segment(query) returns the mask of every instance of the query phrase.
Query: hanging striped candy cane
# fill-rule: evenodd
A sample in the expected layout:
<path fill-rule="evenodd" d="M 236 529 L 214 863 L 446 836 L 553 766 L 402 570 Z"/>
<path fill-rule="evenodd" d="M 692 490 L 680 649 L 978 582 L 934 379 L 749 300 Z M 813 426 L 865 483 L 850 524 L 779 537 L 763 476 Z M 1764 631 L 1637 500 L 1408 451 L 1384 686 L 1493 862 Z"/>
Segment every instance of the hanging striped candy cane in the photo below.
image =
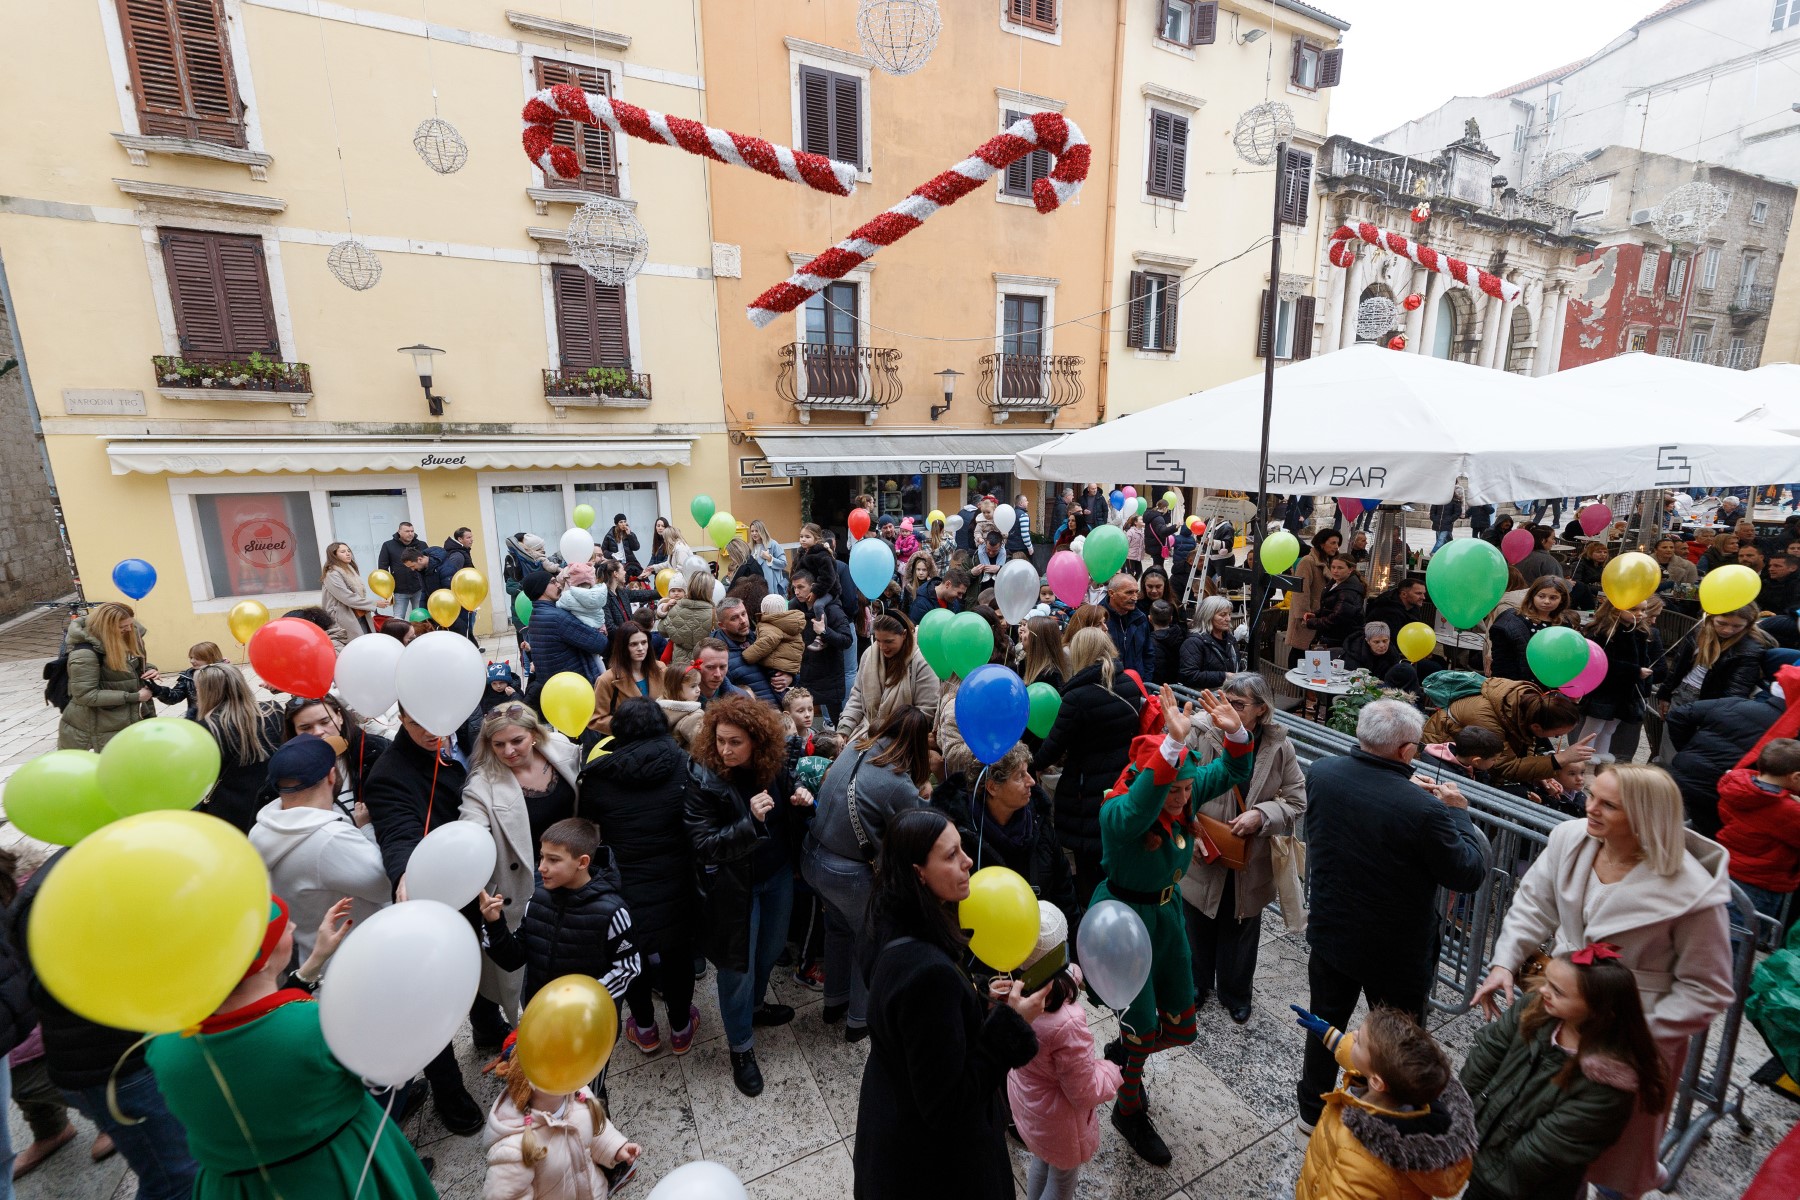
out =
<path fill-rule="evenodd" d="M 563 84 L 539 91 L 523 108 L 523 146 L 528 157 L 551 177 L 570 181 L 580 175 L 579 161 L 573 148 L 553 143 L 553 124 L 563 119 L 612 130 L 616 134 L 672 146 L 729 165 L 745 166 L 762 173 L 834 195 L 849 196 L 855 191 L 857 166 L 769 142 L 764 139 L 711 127 L 689 119 L 672 116 L 585 91 L 574 85 Z"/>
<path fill-rule="evenodd" d="M 1035 151 L 1047 151 L 1056 158 L 1053 171 L 1033 184 L 1033 199 L 1038 212 L 1047 214 L 1077 196 L 1089 170 L 1091 149 L 1078 127 L 1061 115 L 1045 113 L 1024 117 L 974 151 L 972 155 L 913 191 L 909 196 L 852 232 L 846 239 L 814 258 L 784 282 L 765 291 L 747 308 L 750 321 L 762 329 L 780 314 L 793 311 L 812 296 L 924 222 L 931 215 L 980 187 L 997 173 Z"/>
<path fill-rule="evenodd" d="M 1370 223 L 1360 223 L 1355 226 L 1343 225 L 1331 234 L 1330 262 L 1339 267 L 1348 267 L 1354 259 L 1358 248 L 1355 243 L 1357 239 L 1391 251 L 1430 270 L 1443 272 L 1462 285 L 1476 288 L 1497 299 L 1510 302 L 1520 296 L 1520 286 L 1448 255 L 1418 244 L 1400 234 L 1384 231 Z"/>

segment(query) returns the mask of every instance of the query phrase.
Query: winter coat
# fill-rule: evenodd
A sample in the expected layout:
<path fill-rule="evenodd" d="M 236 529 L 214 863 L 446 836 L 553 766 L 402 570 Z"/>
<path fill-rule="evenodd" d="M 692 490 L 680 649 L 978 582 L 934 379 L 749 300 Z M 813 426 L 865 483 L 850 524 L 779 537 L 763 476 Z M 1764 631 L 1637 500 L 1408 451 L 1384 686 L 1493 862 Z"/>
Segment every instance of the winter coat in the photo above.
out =
<path fill-rule="evenodd" d="M 942 579 L 934 579 L 921 587 L 909 609 L 909 618 L 915 627 L 934 609 L 942 608 L 952 613 L 963 612 L 964 600 L 941 601 L 937 595 L 937 589 Z"/>
<path fill-rule="evenodd" d="M 197 720 L 197 698 L 193 681 L 194 667 L 181 671 L 173 684 L 166 685 L 152 681 L 149 686 L 156 700 L 168 705 L 185 704 L 184 719 Z"/>
<path fill-rule="evenodd" d="M 487 1167 L 481 1200 L 606 1200 L 610 1190 L 601 1168 L 615 1166 L 628 1139 L 603 1115 L 596 1130 L 594 1112 L 585 1089 L 569 1097 L 559 1113 L 530 1112 L 534 1142 L 546 1153 L 535 1165 L 524 1162 L 525 1116 L 504 1092 L 489 1113 L 484 1133 Z"/>
<path fill-rule="evenodd" d="M 370 772 L 364 795 L 390 882 L 399 883 L 413 851 L 428 829 L 459 819 L 467 770 L 449 756 L 434 764 L 435 752 L 420 746 L 403 731 Z"/>
<path fill-rule="evenodd" d="M 1619 627 L 1606 639 L 1595 639 L 1606 653 L 1608 668 L 1602 683 L 1582 698 L 1582 710 L 1585 716 L 1600 720 L 1642 721 L 1644 707 L 1640 684 L 1640 668 L 1649 665 L 1644 634 L 1633 628 Z"/>
<path fill-rule="evenodd" d="M 1549 622 L 1542 622 L 1525 616 L 1515 609 L 1503 613 L 1494 619 L 1489 631 L 1490 659 L 1490 677 L 1496 679 L 1518 680 L 1535 683 L 1536 677 L 1529 665 L 1526 654 L 1527 646 L 1532 636 L 1546 628 L 1567 623 L 1559 618 Z"/>
<path fill-rule="evenodd" d="M 1286 634 L 1289 650 L 1304 650 L 1312 647 L 1316 633 L 1303 619 L 1307 612 L 1316 612 L 1329 581 L 1325 562 L 1320 561 L 1317 555 L 1309 550 L 1303 553 L 1297 565 L 1286 574 L 1300 580 L 1301 588 L 1287 595 L 1289 610 Z"/>
<path fill-rule="evenodd" d="M 745 653 L 753 644 L 753 634 L 740 639 L 722 629 L 716 628 L 710 632 L 710 636 L 724 642 L 728 651 L 728 680 L 743 691 L 768 704 L 775 705 L 775 697 L 765 668 L 755 665 L 746 659 Z"/>
<path fill-rule="evenodd" d="M 682 816 L 688 778 L 688 758 L 671 736 L 621 743 L 615 740 L 607 753 L 589 763 L 580 776 L 580 815 L 599 824 L 605 844 L 612 848 L 620 866 L 620 889 L 631 912 L 636 943 L 645 955 L 688 945 L 695 916 L 694 852 Z"/>
<path fill-rule="evenodd" d="M 784 767 L 768 785 L 756 788 L 740 778 L 724 779 L 697 761 L 690 761 L 684 805 L 684 822 L 693 851 L 706 935 L 705 956 L 722 970 L 748 971 L 750 962 L 749 936 L 753 886 L 759 882 L 758 870 L 792 870 L 801 823 L 789 801 L 795 786 Z M 762 821 L 752 820 L 749 799 L 765 789 L 774 799 L 774 806 Z"/>
<path fill-rule="evenodd" d="M 852 688 L 846 698 L 835 728 L 849 741 L 864 732 L 881 732 L 895 714 L 910 706 L 920 709 L 928 719 L 935 719 L 940 701 L 940 683 L 935 673 L 915 646 L 908 661 L 906 674 L 892 687 L 884 685 L 885 662 L 879 645 L 872 643 L 860 657 Z"/>
<path fill-rule="evenodd" d="M 817 794 L 810 834 L 822 848 L 844 859 L 873 863 L 889 824 L 899 811 L 928 804 L 910 777 L 891 767 L 877 766 L 868 761 L 877 757 L 890 745 L 886 740 L 878 740 L 865 751 L 850 742 L 827 770 Z M 849 809 L 849 786 L 854 775 L 856 788 L 857 814 L 870 845 L 866 852 L 857 838 Z"/>
<path fill-rule="evenodd" d="M 1102 665 L 1094 664 L 1075 674 L 1063 691 L 1063 701 L 1053 726 L 1031 762 L 1034 776 L 1060 761 L 1064 769 L 1054 797 L 1056 832 L 1064 848 L 1098 861 L 1101 851 L 1099 814 L 1106 791 L 1113 786 L 1128 760 L 1131 741 L 1138 734 L 1141 697 L 1130 679 L 1119 678 L 1111 690 L 1102 685 Z"/>
<path fill-rule="evenodd" d="M 236 746 L 235 740 L 213 733 L 221 754 L 220 772 L 212 788 L 200 807 L 201 811 L 225 820 L 242 832 L 248 833 L 256 822 L 258 812 L 274 795 L 267 778 L 267 761 L 284 736 L 284 717 L 279 707 L 272 704 L 259 708 L 263 744 L 261 748 Z"/>
<path fill-rule="evenodd" d="M 1426 723 L 1422 740 L 1427 743 L 1452 741 L 1459 730 L 1474 724 L 1500 735 L 1504 745 L 1487 769 L 1497 784 L 1525 784 L 1549 778 L 1555 770 L 1548 741 L 1533 733 L 1524 716 L 1524 703 L 1542 691 L 1535 683 L 1493 677 L 1483 684 L 1480 693 L 1462 698 L 1434 714 Z"/>
<path fill-rule="evenodd" d="M 395 595 L 420 595 L 424 590 L 424 582 L 419 573 L 404 566 L 402 559 L 403 554 L 415 548 L 424 549 L 424 544 L 416 534 L 411 542 L 402 542 L 397 534 L 383 545 L 378 557 L 378 567 L 389 572 L 395 579 Z"/>
<path fill-rule="evenodd" d="M 868 972 L 870 1049 L 861 1084 L 854 1155 L 854 1200 L 982 1200 L 1011 1195 L 1014 1185 L 1005 1139 L 1000 1097 L 1008 1070 L 1024 1067 L 1035 1057 L 1039 1043 L 1030 1025 L 1005 1005 L 989 1007 L 954 960 L 924 940 L 898 941 L 899 930 L 883 927 L 871 942 L 877 949 Z"/>
<path fill-rule="evenodd" d="M 1121 1067 L 1095 1053 L 1094 1039 L 1081 1004 L 1073 1000 L 1031 1022 L 1039 1050 L 1029 1063 L 1010 1072 L 1007 1079 L 1008 1105 L 1022 1141 L 1033 1154 L 1053 1167 L 1070 1170 L 1090 1161 L 1098 1150 L 1099 1132 L 1096 1107 L 1114 1097 L 1122 1082 Z M 1070 966 L 1069 971 L 1079 984 L 1082 978 L 1079 966 Z"/>
<path fill-rule="evenodd" d="M 1148 619 L 1143 613 L 1134 608 L 1122 615 L 1115 611 L 1110 603 L 1105 603 L 1105 627 L 1119 653 L 1121 670 L 1136 670 L 1144 680 L 1150 677 L 1152 667 L 1150 645 L 1151 630 Z"/>
<path fill-rule="evenodd" d="M 1598 1053 L 1582 1058 L 1565 1088 L 1554 1081 L 1571 1057 L 1551 1040 L 1560 1022 L 1546 1020 L 1528 1040 L 1521 1036 L 1520 1021 L 1526 1005 L 1522 999 L 1497 1020 L 1479 1028 L 1459 1076 L 1473 1103 L 1480 1145 L 1472 1174 L 1489 1192 L 1513 1200 L 1577 1200 L 1588 1195 L 1584 1179 L 1589 1164 L 1620 1137 L 1638 1103 L 1638 1074 L 1630 1065 Z"/>
<path fill-rule="evenodd" d="M 711 635 L 717 623 L 717 615 L 712 602 L 683 596 L 656 623 L 656 629 L 668 638 L 673 647 L 668 666 L 678 674 L 694 660 L 700 642 Z"/>
<path fill-rule="evenodd" d="M 1693 585 L 1698 583 L 1699 575 L 1696 565 L 1683 554 L 1676 552 L 1666 566 L 1662 566 L 1662 588 L 1671 585 Z"/>
<path fill-rule="evenodd" d="M 1222 685 L 1226 676 L 1242 669 L 1243 661 L 1234 637 L 1229 634 L 1221 638 L 1208 631 L 1197 630 L 1187 636 L 1182 645 L 1180 653 L 1179 682 L 1192 689 L 1216 689 Z"/>
<path fill-rule="evenodd" d="M 821 600 L 816 600 L 807 615 L 806 646 L 798 682 L 814 695 L 816 709 L 824 716 L 834 711 L 840 715 L 845 705 L 844 651 L 855 643 L 855 635 L 844 609 L 835 597 L 828 596 Z M 811 622 L 814 614 L 824 617 L 825 629 L 815 634 Z M 819 643 L 818 648 L 812 648 L 815 641 Z"/>
<path fill-rule="evenodd" d="M 1800 600 L 1800 574 L 1791 574 L 1781 579 L 1774 579 L 1765 573 L 1762 577 L 1761 589 L 1756 600 L 1758 610 L 1782 615 L 1789 615 Z"/>
<path fill-rule="evenodd" d="M 1341 582 L 1331 582 L 1322 594 L 1316 611 L 1307 624 L 1316 634 L 1314 644 L 1340 648 L 1353 633 L 1359 633 L 1364 626 L 1363 607 L 1365 588 L 1359 576 L 1352 575 Z"/>
<path fill-rule="evenodd" d="M 609 590 L 602 586 L 569 586 L 564 587 L 556 602 L 558 608 L 574 616 L 590 628 L 603 631 L 607 629 L 607 618 L 609 607 Z"/>
<path fill-rule="evenodd" d="M 761 572 L 769 592 L 785 598 L 789 593 L 788 572 L 788 558 L 786 549 L 778 542 L 753 543 L 750 550 L 751 558 Z"/>
<path fill-rule="evenodd" d="M 1144 556 L 1145 538 L 1145 529 L 1140 523 L 1125 530 L 1127 545 L 1127 562 L 1136 565 L 1141 565 Z"/>
<path fill-rule="evenodd" d="M 1295 836 L 1307 807 L 1306 782 L 1286 730 L 1269 717 L 1253 733 L 1254 763 L 1249 783 L 1203 801 L 1197 811 L 1228 824 L 1248 807 L 1262 812 L 1264 825 L 1247 843 L 1246 866 L 1235 876 L 1235 912 L 1227 915 L 1242 920 L 1257 916 L 1277 896 L 1270 840 L 1278 836 Z M 1179 884 L 1184 901 L 1210 919 L 1217 917 L 1227 873 L 1232 870 L 1222 862 L 1208 864 L 1198 855 L 1198 846 Z M 1195 717 L 1187 742 L 1202 767 L 1224 753 L 1225 739 L 1204 715 Z"/>
<path fill-rule="evenodd" d="M 1476 893 L 1489 871 L 1480 840 L 1466 810 L 1449 807 L 1410 782 L 1411 767 L 1358 749 L 1348 755 L 1317 760 L 1308 771 L 1306 825 L 1311 904 L 1307 937 L 1314 955 L 1353 978 L 1428 981 L 1437 960 L 1440 919 L 1436 894 L 1440 886 L 1464 894 Z"/>
<path fill-rule="evenodd" d="M 1403 602 L 1400 595 L 1402 585 L 1398 584 L 1368 600 L 1364 607 L 1364 623 L 1380 622 L 1388 625 L 1390 634 L 1396 637 L 1405 625 L 1416 622 L 1430 626 L 1434 625 L 1436 612 L 1429 600 L 1416 607 L 1409 608 Z"/>
<path fill-rule="evenodd" d="M 802 666 L 807 630 L 807 616 L 803 611 L 788 609 L 780 612 L 761 614 L 757 623 L 754 640 L 740 651 L 743 662 L 767 672 L 781 672 L 797 678 Z"/>
<path fill-rule="evenodd" d="M 1350 670 L 1366 670 L 1376 678 L 1385 682 L 1390 671 L 1406 662 L 1391 637 L 1387 652 L 1377 655 L 1370 649 L 1368 640 L 1360 627 L 1348 636 L 1342 648 L 1342 654 L 1346 668 Z"/>
<path fill-rule="evenodd" d="M 311 953 L 320 922 L 334 903 L 346 897 L 352 899 L 352 928 L 358 927 L 392 901 L 392 888 L 371 830 L 360 829 L 335 806 L 322 809 L 305 806 L 285 808 L 279 799 L 268 803 L 257 815 L 248 837 L 269 871 L 271 891 L 287 902 L 298 956 L 302 961 Z"/>
<path fill-rule="evenodd" d="M 30 1037 L 39 1023 L 37 1012 L 32 999 L 33 972 L 29 963 L 25 942 L 14 938 L 18 935 L 0 924 L 0 1054 L 7 1054 Z"/>
<path fill-rule="evenodd" d="M 362 580 L 348 569 L 326 568 L 321 583 L 321 606 L 331 617 L 347 641 L 371 632 L 365 622 L 366 616 L 381 606 L 381 602 L 370 596 Z"/>
<path fill-rule="evenodd" d="M 809 549 L 795 548 L 794 572 L 805 570 L 813 577 L 815 596 L 827 593 L 836 593 L 838 589 L 837 562 L 823 543 L 817 543 Z M 790 587 L 792 576 L 790 572 Z"/>
<path fill-rule="evenodd" d="M 1181 655 L 1183 645 L 1188 635 L 1184 626 L 1178 622 L 1173 622 L 1169 626 L 1159 629 L 1153 627 L 1151 635 L 1151 671 L 1145 682 L 1152 685 L 1180 683 Z"/>
<path fill-rule="evenodd" d="M 101 750 L 119 732 L 132 723 L 155 715 L 154 702 L 139 700 L 138 693 L 146 687 L 142 674 L 155 667 L 140 655 L 129 656 L 124 669 L 115 671 L 105 664 L 105 650 L 98 637 L 88 631 L 88 617 L 79 617 L 70 624 L 65 642 L 70 700 L 58 723 L 57 749 Z M 134 623 L 139 645 L 143 644 L 144 628 Z"/>
<path fill-rule="evenodd" d="M 1762 645 L 1748 632 L 1734 644 L 1723 651 L 1707 672 L 1699 687 L 1698 700 L 1710 700 L 1728 696 L 1748 697 L 1756 693 L 1763 683 Z M 1671 699 L 1695 664 L 1695 638 L 1689 637 L 1680 642 L 1667 657 L 1668 673 L 1656 694 L 1659 700 Z"/>
<path fill-rule="evenodd" d="M 542 683 L 564 671 L 572 671 L 591 683 L 601 674 L 599 663 L 607 652 L 609 641 L 605 631 L 592 628 L 551 601 L 540 599 L 533 604 L 529 624 L 523 635 L 530 648 L 532 671 L 533 695 L 542 691 Z"/>
<path fill-rule="evenodd" d="M 1561 563 L 1546 550 L 1534 550 L 1516 565 L 1528 585 L 1538 579 L 1546 576 L 1563 577 L 1565 573 Z"/>
<path fill-rule="evenodd" d="M 1051 801 L 1041 788 L 1034 785 L 1030 801 L 1003 826 L 998 825 L 983 801 L 963 786 L 960 775 L 933 788 L 932 804 L 945 812 L 957 826 L 966 852 L 974 864 L 972 870 L 995 865 L 1007 867 L 1023 877 L 1039 900 L 1046 901 L 1062 911 L 1072 931 L 1078 927 L 1082 910 L 1068 860 L 1057 839 Z"/>
<path fill-rule="evenodd" d="M 620 705 L 631 699 L 646 699 L 657 701 L 663 699 L 672 676 L 670 669 L 654 658 L 648 658 L 644 662 L 647 691 L 641 691 L 635 681 L 610 669 L 605 672 L 595 684 L 595 713 L 588 727 L 602 734 L 610 733 L 613 716 Z"/>
<path fill-rule="evenodd" d="M 522 788 L 512 771 L 495 759 L 492 772 L 471 771 L 462 789 L 458 819 L 474 822 L 491 833 L 497 851 L 494 870 L 483 890 L 504 897 L 503 913 L 509 928 L 517 929 L 536 886 L 535 869 L 540 847 L 532 841 L 528 805 Z M 558 732 L 552 730 L 540 750 L 558 777 L 575 789 L 581 769 L 581 749 Z M 577 816 L 577 810 L 562 815 Z"/>
<path fill-rule="evenodd" d="M 1665 728 L 1677 752 L 1668 768 L 1682 794 L 1684 807 L 1697 830 L 1708 837 L 1719 830 L 1718 782 L 1783 714 L 1783 704 L 1768 693 L 1745 697 L 1722 697 L 1672 709 L 1665 718 Z"/>
<path fill-rule="evenodd" d="M 519 1003 L 525 1007 L 541 987 L 567 974 L 580 974 L 598 980 L 612 996 L 622 996 L 641 971 L 642 957 L 634 941 L 631 915 L 620 889 L 620 878 L 612 850 L 603 844 L 591 862 L 589 881 L 570 888 L 551 888 L 537 884 L 514 935 L 505 916 L 485 923 L 486 957 L 504 972 L 525 969 Z"/>
<path fill-rule="evenodd" d="M 621 538 L 616 535 L 617 526 L 613 526 L 606 532 L 600 543 L 602 551 L 607 557 L 623 561 L 630 576 L 641 574 L 642 568 L 636 553 L 641 547 L 640 539 L 634 531 Z"/>
<path fill-rule="evenodd" d="M 1722 825 L 1717 839 L 1730 853 L 1729 875 L 1734 880 L 1780 894 L 1800 890 L 1800 800 L 1785 790 L 1771 790 L 1757 784 L 1755 768 L 1746 767 L 1728 771 L 1718 783 L 1718 808 Z"/>
<path fill-rule="evenodd" d="M 1454 1197 L 1468 1180 L 1477 1143 L 1470 1100 L 1462 1085 L 1453 1078 L 1435 1101 L 1421 1109 L 1402 1112 L 1374 1106 L 1361 1097 L 1365 1081 L 1354 1072 L 1350 1057 L 1353 1033 L 1339 1040 L 1335 1053 L 1346 1074 L 1340 1088 L 1324 1096 L 1324 1110 L 1310 1138 L 1295 1193 L 1296 1200 L 1424 1200 L 1428 1197 Z"/>

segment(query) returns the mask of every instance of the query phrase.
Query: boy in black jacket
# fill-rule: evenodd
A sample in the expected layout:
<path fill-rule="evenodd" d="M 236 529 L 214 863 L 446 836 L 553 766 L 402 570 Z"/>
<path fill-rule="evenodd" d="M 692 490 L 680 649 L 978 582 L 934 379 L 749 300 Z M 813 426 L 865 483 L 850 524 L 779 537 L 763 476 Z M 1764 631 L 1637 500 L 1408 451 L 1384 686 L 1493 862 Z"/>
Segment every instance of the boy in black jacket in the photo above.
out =
<path fill-rule="evenodd" d="M 1152 673 L 1151 684 L 1172 684 L 1180 682 L 1180 651 L 1188 632 L 1186 628 L 1175 623 L 1175 610 L 1169 602 L 1160 599 L 1150 607 Z"/>

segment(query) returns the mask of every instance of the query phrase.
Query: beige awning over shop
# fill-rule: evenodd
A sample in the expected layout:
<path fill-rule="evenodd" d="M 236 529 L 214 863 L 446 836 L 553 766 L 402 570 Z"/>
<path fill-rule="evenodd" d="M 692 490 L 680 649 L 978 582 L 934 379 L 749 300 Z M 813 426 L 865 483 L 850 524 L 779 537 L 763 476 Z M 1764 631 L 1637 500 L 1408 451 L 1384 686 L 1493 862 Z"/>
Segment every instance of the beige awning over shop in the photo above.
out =
<path fill-rule="evenodd" d="M 355 438 L 310 438 L 178 439 L 147 436 L 105 438 L 111 473 L 198 475 L 333 471 L 411 471 L 440 469 L 579 468 L 682 466 L 689 465 L 692 439 L 681 437 L 551 439 Z"/>

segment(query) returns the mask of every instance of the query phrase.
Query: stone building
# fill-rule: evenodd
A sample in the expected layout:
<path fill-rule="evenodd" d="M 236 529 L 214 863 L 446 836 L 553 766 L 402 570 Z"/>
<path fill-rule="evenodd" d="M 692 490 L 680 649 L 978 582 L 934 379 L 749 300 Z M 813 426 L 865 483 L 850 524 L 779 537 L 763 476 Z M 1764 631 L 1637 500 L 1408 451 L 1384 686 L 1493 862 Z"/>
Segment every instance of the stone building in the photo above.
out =
<path fill-rule="evenodd" d="M 61 597 L 72 591 L 72 581 L 61 535 L 57 506 L 47 473 L 22 353 L 7 303 L 4 274 L 0 271 L 0 621 L 11 617 L 36 603 Z"/>

